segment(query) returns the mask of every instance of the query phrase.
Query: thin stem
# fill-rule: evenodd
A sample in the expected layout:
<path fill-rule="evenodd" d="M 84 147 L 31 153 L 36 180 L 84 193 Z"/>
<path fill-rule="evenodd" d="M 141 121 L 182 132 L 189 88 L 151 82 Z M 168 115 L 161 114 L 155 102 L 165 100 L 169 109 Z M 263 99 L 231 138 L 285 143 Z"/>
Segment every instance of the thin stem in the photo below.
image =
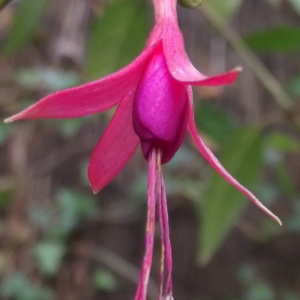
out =
<path fill-rule="evenodd" d="M 240 37 L 216 11 L 207 3 L 203 3 L 203 5 L 197 9 L 201 11 L 204 16 L 222 35 L 228 42 L 232 47 L 245 61 L 249 67 L 273 97 L 276 101 L 284 110 L 289 111 L 292 109 L 293 105 L 292 99 L 289 96 L 278 81 L 269 71 L 243 41 Z"/>
<path fill-rule="evenodd" d="M 171 18 L 177 20 L 177 16 L 176 7 L 177 0 L 152 0 L 153 2 L 155 12 L 155 16 L 156 22 L 158 22 L 166 18 Z"/>

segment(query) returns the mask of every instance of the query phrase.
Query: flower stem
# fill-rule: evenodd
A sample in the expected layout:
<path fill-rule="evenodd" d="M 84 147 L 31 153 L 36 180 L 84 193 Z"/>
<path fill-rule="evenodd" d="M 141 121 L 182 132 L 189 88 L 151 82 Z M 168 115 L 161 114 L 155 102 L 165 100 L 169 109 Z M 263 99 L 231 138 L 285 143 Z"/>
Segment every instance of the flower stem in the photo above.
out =
<path fill-rule="evenodd" d="M 174 18 L 176 19 L 177 14 L 176 10 L 176 6 L 177 0 L 153 0 L 153 3 L 155 12 L 155 16 L 156 22 L 158 22 L 163 19 L 168 18 Z"/>
<path fill-rule="evenodd" d="M 269 71 L 257 57 L 249 48 L 235 31 L 208 3 L 203 3 L 203 5 L 197 9 L 201 11 L 204 16 L 223 36 L 228 42 L 235 51 L 244 59 L 248 66 L 259 79 L 264 86 L 266 88 L 276 101 L 284 110 L 289 111 L 293 108 L 293 103 L 291 99 L 287 93 L 278 81 Z"/>

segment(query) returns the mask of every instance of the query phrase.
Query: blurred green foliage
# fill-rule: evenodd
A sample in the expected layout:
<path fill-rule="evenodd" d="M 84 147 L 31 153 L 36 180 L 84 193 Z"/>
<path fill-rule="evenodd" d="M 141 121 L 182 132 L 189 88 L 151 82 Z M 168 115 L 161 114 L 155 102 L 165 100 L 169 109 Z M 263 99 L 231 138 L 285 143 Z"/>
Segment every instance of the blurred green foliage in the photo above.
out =
<path fill-rule="evenodd" d="M 99 269 L 97 269 L 94 274 L 93 279 L 94 285 L 98 290 L 102 290 L 106 292 L 111 292 L 115 290 L 117 288 L 118 284 L 117 280 L 113 274 L 108 270 L 103 268 Z"/>
<path fill-rule="evenodd" d="M 287 88 L 291 95 L 297 99 L 299 99 L 300 97 L 300 74 L 295 74 L 297 75 L 293 77 L 288 84 Z"/>
<path fill-rule="evenodd" d="M 221 161 L 228 169 L 233 176 L 262 197 L 264 203 L 275 204 L 279 196 L 289 197 L 293 202 L 292 212 L 284 223 L 285 231 L 300 233 L 300 214 L 299 195 L 287 164 L 287 155 L 299 155 L 300 147 L 299 135 L 273 129 L 266 132 L 263 124 L 252 126 L 242 124 L 233 119 L 230 114 L 210 103 L 203 103 L 196 108 L 196 121 L 202 135 L 211 142 Z M 199 221 L 199 236 L 198 259 L 203 264 L 209 263 L 233 228 L 238 225 L 248 201 L 211 169 L 204 165 L 199 154 L 195 155 L 191 147 L 184 145 L 178 152 L 170 164 L 164 167 L 168 195 L 181 197 L 191 200 L 197 209 Z M 93 20 L 87 47 L 87 62 L 84 72 L 85 79 L 94 79 L 112 72 L 125 65 L 137 56 L 144 46 L 149 31 L 150 15 L 146 1 L 134 0 L 115 0 L 106 5 L 102 13 Z M 53 205 L 48 207 L 37 206 L 30 209 L 29 218 L 34 227 L 38 229 L 40 236 L 31 249 L 31 254 L 35 262 L 37 270 L 46 278 L 52 278 L 59 272 L 63 259 L 67 252 L 69 239 L 85 218 L 93 219 L 99 211 L 94 199 L 88 194 L 65 188 L 56 193 Z M 1 53 L 7 56 L 12 55 L 21 50 L 39 34 L 39 25 L 47 7 L 47 0 L 23 0 L 18 4 L 14 21 L 4 42 L 0 47 Z M 246 34 L 243 39 L 253 52 L 276 55 L 300 52 L 300 26 L 280 25 Z M 50 67 L 38 69 L 27 67 L 15 71 L 15 82 L 26 90 L 33 91 L 46 90 L 51 92 L 79 84 L 80 77 L 77 73 L 58 70 Z M 53 298 L 53 291 L 42 284 L 38 286 L 24 273 L 13 273 L 2 281 L 0 287 L 0 296 L 18 300 L 47 300 Z M 241 268 L 238 277 L 246 291 L 242 300 L 275 299 L 274 290 L 258 273 L 254 268 L 246 263 Z M 118 281 L 109 270 L 101 268 L 94 271 L 93 284 L 96 289 L 108 292 L 114 291 L 118 286 Z M 244 0 L 206 0 L 229 21 L 238 11 Z M 83 119 L 61 121 L 55 125 L 59 133 L 66 139 L 74 137 L 82 127 Z M 9 177 L 0 179 L 0 205 L 4 210 L 9 206 L 14 188 L 14 180 Z M 282 229 L 267 218 L 260 223 L 260 231 L 256 236 L 259 241 L 265 241 L 282 233 Z M 132 199 L 138 208 L 143 204 L 140 198 L 145 198 L 146 182 L 146 174 L 141 174 L 132 184 Z M 290 77 L 285 87 L 297 104 L 300 97 L 300 72 Z M 14 129 L 12 125 L 0 126 L 0 144 L 4 146 Z M 299 298 L 290 291 L 286 291 L 279 299 L 294 300 Z M 296 0 L 287 0 L 296 12 L 300 14 L 300 2 Z M 266 168 L 272 170 L 274 177 L 269 181 L 263 177 Z M 188 177 L 184 172 L 188 165 L 192 174 L 199 173 L 198 177 Z M 274 5 L 280 5 L 282 0 L 268 0 Z M 1 255 L 0 268 L 5 263 Z M 86 174 L 86 163 L 82 169 Z"/>
<path fill-rule="evenodd" d="M 184 7 L 189 8 L 194 8 L 200 5 L 202 5 L 200 4 L 204 1 L 202 0 L 179 0 L 178 3 Z"/>
<path fill-rule="evenodd" d="M 238 277 L 241 283 L 245 287 L 245 292 L 242 299 L 249 300 L 255 300 L 259 299 L 270 300 L 276 299 L 278 298 L 284 300 L 294 300 L 298 299 L 298 295 L 292 291 L 286 290 L 280 293 L 276 293 L 273 289 L 260 275 L 258 271 L 251 262 L 245 262 L 245 264 L 240 267 L 238 271 Z"/>
<path fill-rule="evenodd" d="M 300 48 L 300 38 L 299 40 L 300 32 L 300 27 L 284 26 L 278 26 L 266 29 L 257 31 L 258 32 L 254 32 L 243 38 L 249 47 L 255 51 L 267 53 L 278 53 L 295 52 L 299 52 Z"/>
<path fill-rule="evenodd" d="M 99 213 L 97 209 L 96 204 L 90 196 L 70 190 L 65 189 L 58 192 L 56 199 L 56 206 L 44 208 L 35 207 L 30 212 L 30 218 L 32 223 L 43 233 L 41 238 L 32 248 L 32 255 L 36 261 L 37 267 L 44 276 L 49 277 L 56 275 L 60 268 L 63 257 L 66 253 L 68 240 L 73 231 L 80 225 L 83 219 L 92 217 Z"/>
<path fill-rule="evenodd" d="M 3 297 L 15 300 L 49 300 L 53 299 L 53 293 L 50 289 L 41 287 L 34 284 L 27 278 L 26 274 L 20 273 L 14 273 L 8 278 L 2 281 L 0 287 L 0 295 Z"/>
<path fill-rule="evenodd" d="M 63 89 L 74 86 L 79 83 L 79 76 L 75 72 L 69 71 L 63 71 L 52 68 L 42 68 L 36 69 L 29 68 L 25 69 L 21 69 L 16 72 L 16 81 L 22 86 L 27 89 L 34 90 L 45 89 L 51 92 L 57 91 Z"/>
<path fill-rule="evenodd" d="M 41 19 L 47 4 L 47 0 L 23 0 L 18 7 L 14 21 L 13 25 L 7 38 L 4 44 L 0 48 L 1 52 L 5 55 L 11 55 L 17 51 L 28 42 L 32 39 L 32 38 L 37 32 L 38 25 Z"/>
<path fill-rule="evenodd" d="M 91 30 L 88 46 L 88 56 L 86 68 L 86 79 L 94 79 L 117 70 L 127 64 L 139 54 L 143 47 L 149 31 L 147 3 L 145 1 L 133 0 L 118 0 L 111 3 L 105 10 L 101 18 L 96 19 Z"/>
<path fill-rule="evenodd" d="M 243 0 L 229 0 L 225 1 L 213 0 L 207 0 L 209 3 L 214 9 L 216 11 L 226 19 L 228 19 L 229 20 L 239 8 L 243 2 Z"/>
<path fill-rule="evenodd" d="M 298 12 L 299 15 L 300 13 L 300 4 L 299 0 L 288 0 L 288 1 L 293 7 L 296 12 Z"/>
<path fill-rule="evenodd" d="M 218 248 L 226 235 L 239 218 L 246 204 L 244 196 L 230 185 L 218 174 L 214 172 L 212 175 L 207 187 L 204 198 L 200 205 L 201 222 L 200 233 L 200 260 L 203 264 L 207 263 Z M 239 129 L 228 136 L 222 148 L 222 154 L 220 159 L 224 165 L 235 178 L 238 178 L 241 183 L 250 188 L 259 180 L 259 174 L 263 168 L 262 149 L 262 138 L 260 129 L 251 127 Z"/>

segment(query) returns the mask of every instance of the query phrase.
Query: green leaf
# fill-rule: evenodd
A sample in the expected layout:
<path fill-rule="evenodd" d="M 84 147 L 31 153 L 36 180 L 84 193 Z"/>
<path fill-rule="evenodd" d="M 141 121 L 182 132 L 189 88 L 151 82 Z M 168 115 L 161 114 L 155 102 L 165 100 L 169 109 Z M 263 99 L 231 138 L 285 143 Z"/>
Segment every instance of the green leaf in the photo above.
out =
<path fill-rule="evenodd" d="M 287 167 L 287 165 L 283 163 L 282 163 L 277 166 L 275 171 L 276 171 L 278 179 L 278 182 L 280 187 L 284 193 L 286 195 L 290 198 L 292 198 L 296 196 L 297 194 L 296 188 L 293 183 L 293 179 L 291 174 Z"/>
<path fill-rule="evenodd" d="M 148 31 L 147 16 L 146 1 L 134 0 L 117 0 L 107 7 L 103 15 L 98 18 L 93 27 L 88 46 L 88 58 L 86 72 L 86 77 L 89 79 L 94 79 L 115 71 L 129 62 L 138 55 L 144 46 Z"/>
<path fill-rule="evenodd" d="M 14 129 L 10 126 L 0 126 L 0 144 L 1 144 L 12 134 L 13 130 Z"/>
<path fill-rule="evenodd" d="M 53 209 L 49 209 L 49 207 L 43 207 L 36 205 L 29 210 L 29 217 L 34 226 L 39 229 L 47 232 L 53 225 L 56 215 L 56 210 L 55 213 Z"/>
<path fill-rule="evenodd" d="M 267 139 L 267 143 L 268 147 L 271 147 L 276 150 L 279 151 L 290 153 L 295 153 L 299 152 L 300 148 L 300 146 L 299 142 L 296 138 L 280 132 L 273 132 L 273 133 L 269 135 Z"/>
<path fill-rule="evenodd" d="M 41 272 L 45 275 L 47 276 L 51 276 L 55 275 L 58 271 L 59 270 L 63 255 L 64 255 L 66 250 L 65 246 L 61 243 L 58 243 L 50 241 L 43 241 L 34 246 L 33 250 L 33 254 L 37 262 L 38 267 Z"/>
<path fill-rule="evenodd" d="M 0 295 L 6 299 L 21 300 L 48 300 L 53 299 L 54 295 L 50 289 L 35 285 L 29 279 L 24 273 L 15 272 L 9 277 L 2 280 L 0 287 Z"/>
<path fill-rule="evenodd" d="M 258 299 L 271 300 L 275 299 L 275 295 L 273 289 L 266 283 L 260 280 L 258 280 L 258 281 L 251 285 L 251 287 L 248 291 L 244 298 L 246 300 L 254 300 Z"/>
<path fill-rule="evenodd" d="M 57 201 L 60 213 L 58 217 L 57 225 L 52 231 L 52 238 L 64 238 L 69 235 L 73 229 L 79 225 L 83 218 L 95 216 L 97 209 L 95 201 L 88 196 L 84 194 L 78 193 L 74 191 L 66 189 L 62 189 L 64 190 L 60 190 L 57 196 Z"/>
<path fill-rule="evenodd" d="M 236 125 L 232 119 L 223 110 L 216 108 L 209 104 L 204 103 L 200 106 L 196 108 L 195 116 L 197 124 L 201 130 L 208 134 L 213 138 L 219 142 L 224 142 L 228 136 L 228 135 L 232 133 L 236 127 Z"/>
<path fill-rule="evenodd" d="M 293 97 L 298 98 L 300 97 L 300 74 L 298 74 L 298 75 L 291 79 L 287 86 L 287 89 L 289 92 Z"/>
<path fill-rule="evenodd" d="M 290 215 L 286 222 L 285 222 L 287 230 L 294 232 L 300 232 L 300 203 L 299 199 L 295 199 L 297 200 L 293 203 L 293 208 L 292 215 Z"/>
<path fill-rule="evenodd" d="M 99 269 L 94 273 L 93 280 L 94 286 L 98 289 L 107 292 L 111 292 L 115 291 L 118 286 L 118 283 L 116 279 L 113 275 L 112 273 L 105 269 Z"/>
<path fill-rule="evenodd" d="M 203 264 L 207 263 L 211 258 L 223 241 L 225 237 L 238 219 L 244 207 L 248 203 L 244 196 L 225 181 L 221 176 L 214 172 L 212 176 L 206 191 L 204 200 L 200 205 L 200 210 L 202 223 L 200 230 L 201 234 L 200 241 L 200 246 L 199 261 Z M 250 127 L 238 130 L 228 138 L 222 150 L 222 154 L 220 160 L 232 175 L 243 184 L 249 187 L 255 182 L 262 167 L 262 140 L 259 129 Z"/>
<path fill-rule="evenodd" d="M 260 52 L 269 52 L 273 53 L 290 52 L 300 51 L 300 27 L 295 27 L 279 26 L 263 30 L 258 31 L 250 34 L 244 38 L 246 43 L 252 50 Z"/>
<path fill-rule="evenodd" d="M 44 11 L 45 7 L 47 3 L 47 0 L 23 0 L 20 4 L 17 13 L 15 17 L 14 23 L 6 41 L 1 49 L 4 55 L 11 55 L 17 51 L 29 41 L 36 30 L 37 29 L 37 25 Z"/>
<path fill-rule="evenodd" d="M 85 123 L 89 121 L 88 120 L 87 118 L 76 118 L 72 119 L 67 119 L 59 120 L 61 121 L 56 123 L 56 124 L 58 127 L 61 134 L 67 138 L 74 137 L 76 133 L 78 133 Z"/>
<path fill-rule="evenodd" d="M 202 4 L 203 0 L 179 0 L 178 3 L 182 6 L 188 8 L 195 8 Z"/>
<path fill-rule="evenodd" d="M 53 68 L 42 68 L 36 69 L 29 68 L 25 69 L 21 69 L 17 71 L 16 75 L 16 79 L 18 83 L 25 87 L 29 89 L 33 89 L 37 90 L 42 87 L 50 91 L 56 91 L 74 86 L 79 83 L 79 77 L 73 72 L 63 71 L 57 70 Z"/>
<path fill-rule="evenodd" d="M 288 0 L 290 3 L 294 8 L 297 13 L 300 14 L 300 1 L 298 0 Z"/>
<path fill-rule="evenodd" d="M 214 9 L 217 13 L 219 13 L 222 17 L 226 19 L 230 19 L 239 8 L 243 1 L 244 0 L 228 0 L 224 1 L 220 0 L 206 0 Z"/>

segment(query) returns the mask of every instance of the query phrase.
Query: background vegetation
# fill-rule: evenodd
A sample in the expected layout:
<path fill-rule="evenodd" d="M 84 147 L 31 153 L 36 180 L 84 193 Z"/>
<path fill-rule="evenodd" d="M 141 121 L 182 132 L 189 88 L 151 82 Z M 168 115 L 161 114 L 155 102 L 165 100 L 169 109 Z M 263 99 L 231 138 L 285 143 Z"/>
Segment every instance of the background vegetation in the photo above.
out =
<path fill-rule="evenodd" d="M 188 137 L 173 161 L 164 167 L 168 196 L 174 260 L 174 297 L 179 300 L 297 300 L 300 293 L 300 188 L 298 179 L 300 175 L 300 104 L 300 0 L 205 0 L 198 10 L 179 9 L 179 21 L 185 36 L 187 49 L 194 64 L 205 74 L 214 74 L 240 65 L 244 70 L 236 84 L 225 88 L 195 88 L 196 118 L 201 134 L 231 173 L 258 195 L 260 199 L 282 219 L 283 226 L 279 227 L 219 177 L 196 151 Z M 56 121 L 48 120 L 31 121 L 0 125 L 0 299 L 27 300 L 73 300 L 91 299 L 116 300 L 133 299 L 143 252 L 146 190 L 146 165 L 139 151 L 117 178 L 99 194 L 93 195 L 88 184 L 86 172 L 88 160 L 110 117 L 109 113 L 78 119 Z M 106 75 L 125 65 L 141 51 L 153 22 L 151 3 L 144 0 L 63 0 L 33 0 L 11 1 L 0 0 L 0 115 L 4 119 L 51 92 Z M 157 248 L 149 290 L 149 300 L 156 299 L 159 252 Z"/>

